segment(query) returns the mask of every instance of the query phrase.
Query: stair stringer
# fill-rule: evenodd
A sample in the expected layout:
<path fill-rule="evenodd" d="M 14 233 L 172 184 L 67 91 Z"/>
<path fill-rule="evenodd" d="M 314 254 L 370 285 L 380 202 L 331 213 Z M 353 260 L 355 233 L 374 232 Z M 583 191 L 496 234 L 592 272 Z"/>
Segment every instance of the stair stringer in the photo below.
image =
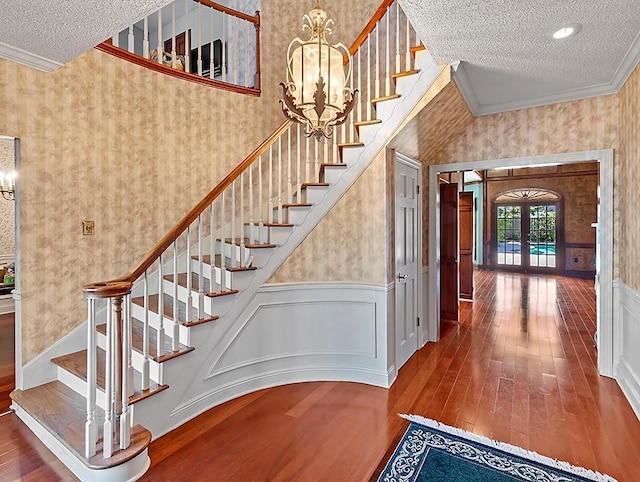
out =
<path fill-rule="evenodd" d="M 257 376 L 248 391 L 240 380 L 224 382 L 227 389 L 223 392 L 217 385 L 224 355 L 232 344 L 241 336 L 252 315 L 250 305 L 258 291 L 346 193 L 400 129 L 428 103 L 450 80 L 449 66 L 437 63 L 427 51 L 418 52 L 416 60 L 420 73 L 410 78 L 399 79 L 397 90 L 401 97 L 378 105 L 376 111 L 381 123 L 361 129 L 360 136 L 365 145 L 361 147 L 345 149 L 343 153 L 343 161 L 348 165 L 338 180 L 327 189 L 320 202 L 312 207 L 290 233 L 283 244 L 266 252 L 261 250 L 261 267 L 253 272 L 252 279 L 227 307 L 226 313 L 216 312 L 220 317 L 215 323 L 191 328 L 198 331 L 191 338 L 191 345 L 197 349 L 188 356 L 176 359 L 164 367 L 165 382 L 170 385 L 170 389 L 140 402 L 135 408 L 135 422 L 149 429 L 156 438 L 178 427 L 199 414 L 221 403 L 253 391 L 283 384 L 310 380 L 308 373 L 300 373 L 290 370 L 286 382 L 271 375 L 261 378 Z M 360 377 L 355 373 L 342 381 L 372 383 L 365 377 Z M 321 377 L 314 380 L 323 380 L 327 378 Z"/>

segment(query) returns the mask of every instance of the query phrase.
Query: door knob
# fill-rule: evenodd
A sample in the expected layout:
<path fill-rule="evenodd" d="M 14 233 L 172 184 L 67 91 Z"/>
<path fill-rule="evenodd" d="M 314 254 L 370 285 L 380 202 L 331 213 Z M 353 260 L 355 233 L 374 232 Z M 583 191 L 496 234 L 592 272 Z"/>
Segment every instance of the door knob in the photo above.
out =
<path fill-rule="evenodd" d="M 408 279 L 409 276 L 405 274 L 398 274 L 398 279 Z"/>

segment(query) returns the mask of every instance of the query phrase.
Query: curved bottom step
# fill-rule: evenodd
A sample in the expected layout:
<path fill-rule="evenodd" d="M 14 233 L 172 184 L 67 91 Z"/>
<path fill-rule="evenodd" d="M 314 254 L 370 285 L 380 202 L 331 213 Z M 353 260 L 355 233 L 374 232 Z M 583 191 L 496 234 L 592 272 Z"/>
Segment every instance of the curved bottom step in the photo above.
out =
<path fill-rule="evenodd" d="M 147 448 L 151 440 L 151 433 L 139 424 L 132 428 L 133 441 L 127 449 L 118 451 L 109 459 L 102 458 L 100 453 L 88 460 L 82 456 L 84 439 L 85 399 L 60 382 L 55 381 L 27 390 L 16 390 L 11 395 L 13 402 L 12 406 L 16 414 L 49 449 L 82 481 L 100 482 L 105 481 L 136 481 L 149 469 L 150 461 Z M 99 421 L 101 414 L 97 413 Z"/>

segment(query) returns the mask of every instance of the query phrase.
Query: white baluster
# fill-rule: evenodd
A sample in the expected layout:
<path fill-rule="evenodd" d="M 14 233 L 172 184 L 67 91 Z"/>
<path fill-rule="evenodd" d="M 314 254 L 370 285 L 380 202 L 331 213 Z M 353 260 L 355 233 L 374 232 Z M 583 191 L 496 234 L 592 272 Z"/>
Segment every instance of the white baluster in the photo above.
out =
<path fill-rule="evenodd" d="M 278 211 L 278 217 L 277 222 L 282 224 L 282 216 L 283 212 L 282 205 L 282 134 L 278 138 L 278 155 L 277 178 L 277 183 L 278 205 L 277 204 Z"/>
<path fill-rule="evenodd" d="M 268 179 L 268 223 L 271 224 L 273 223 L 273 161 L 273 151 L 272 146 L 270 144 L 269 149 Z"/>
<path fill-rule="evenodd" d="M 372 119 L 372 105 L 371 100 L 372 100 L 371 77 L 371 38 L 370 34 L 367 38 L 367 59 L 366 63 L 367 77 L 367 94 L 366 115 L 366 120 Z"/>
<path fill-rule="evenodd" d="M 191 240 L 191 226 L 188 226 L 186 232 L 186 258 L 185 262 L 186 266 L 186 274 L 187 294 L 185 312 L 185 322 L 188 323 L 193 320 L 193 285 L 192 266 L 191 259 L 192 261 Z M 179 332 L 176 324 L 174 327 L 174 333 L 179 336 Z M 178 349 L 176 344 L 174 350 L 174 351 Z"/>
<path fill-rule="evenodd" d="M 363 119 L 363 108 L 362 108 L 364 93 L 362 89 L 362 73 L 361 66 L 362 46 L 357 53 L 357 60 L 358 82 L 358 88 L 357 86 L 358 94 L 358 114 L 357 119 L 360 123 Z M 355 142 L 355 140 L 352 136 L 354 135 L 354 129 L 352 129 L 350 133 L 350 139 Z M 350 86 L 353 88 L 353 85 Z"/>
<path fill-rule="evenodd" d="M 87 351 L 87 382 L 86 405 L 87 416 L 85 426 L 85 456 L 87 459 L 92 457 L 96 454 L 97 434 L 97 423 L 95 414 L 96 398 L 97 374 L 96 347 L 96 327 L 95 308 L 96 300 L 91 297 L 88 301 Z"/>
<path fill-rule="evenodd" d="M 253 209 L 254 205 L 253 188 L 253 164 L 250 164 L 249 167 L 249 219 L 249 244 L 255 244 L 255 230 L 254 213 Z"/>
<path fill-rule="evenodd" d="M 114 35 L 113 34 L 112 41 L 112 45 L 115 47 L 119 48 L 119 38 L 120 32 L 119 32 Z"/>
<path fill-rule="evenodd" d="M 328 144 L 329 142 L 327 138 L 324 138 L 323 143 L 323 158 L 322 163 L 326 163 L 325 164 L 329 163 L 329 148 Z M 317 176 L 316 178 L 319 183 L 320 180 L 320 172 L 319 167 L 318 165 L 317 172 Z"/>
<path fill-rule="evenodd" d="M 159 258 L 159 265 L 158 274 L 159 278 L 158 311 L 159 327 L 157 333 L 157 340 L 156 355 L 158 358 L 164 355 L 165 340 L 164 317 L 164 286 L 163 263 L 163 255 L 161 254 Z"/>
<path fill-rule="evenodd" d="M 316 137 L 315 139 L 314 146 L 314 178 L 313 176 L 314 181 L 311 182 L 316 182 L 318 178 L 319 174 L 319 141 Z"/>
<path fill-rule="evenodd" d="M 296 182 L 297 188 L 297 202 L 300 203 L 301 201 L 301 159 L 302 155 L 301 148 L 301 126 L 298 122 L 297 127 L 297 178 Z"/>
<path fill-rule="evenodd" d="M 235 243 L 237 242 L 236 233 L 236 208 L 235 185 L 235 179 L 231 185 L 231 208 L 230 217 L 231 247 L 233 251 L 231 258 L 231 262 L 233 267 L 238 267 L 238 261 L 236 253 Z"/>
<path fill-rule="evenodd" d="M 258 233 L 259 240 L 259 244 L 263 244 L 263 229 L 264 225 L 263 218 L 264 209 L 263 188 L 263 179 L 262 158 L 261 154 L 258 159 L 258 178 L 259 176 L 258 184 L 258 188 L 259 192 L 258 195 L 259 217 L 259 235 Z"/>
<path fill-rule="evenodd" d="M 291 127 L 289 127 L 287 131 L 287 203 L 291 204 L 293 200 L 292 172 L 292 160 L 291 131 Z"/>
<path fill-rule="evenodd" d="M 408 17 L 406 17 L 406 71 L 409 71 L 413 69 L 411 67 L 412 63 L 410 33 L 411 26 Z"/>
<path fill-rule="evenodd" d="M 305 161 L 305 182 L 309 182 L 310 178 L 310 138 L 306 136 L 305 141 L 305 148 L 306 152 Z M 303 201 L 299 200 L 298 202 L 300 203 Z"/>
<path fill-rule="evenodd" d="M 143 30 L 144 28 L 143 37 L 143 55 L 145 59 L 149 58 L 150 49 L 149 44 L 149 24 L 148 17 L 144 17 Z"/>
<path fill-rule="evenodd" d="M 128 49 L 128 52 L 133 53 L 134 53 L 135 49 L 134 30 L 134 26 L 133 24 L 129 26 L 128 41 L 127 45 Z"/>
<path fill-rule="evenodd" d="M 108 458 L 112 456 L 113 446 L 113 430 L 114 432 L 113 419 L 112 378 L 113 349 L 114 325 L 113 306 L 111 297 L 108 301 L 107 312 L 106 350 L 105 378 L 104 407 L 105 407 L 104 414 L 105 417 L 103 427 L 103 458 Z"/>
<path fill-rule="evenodd" d="M 211 205 L 211 215 L 210 238 L 210 270 L 211 286 L 210 288 L 212 292 L 216 292 L 215 283 L 216 285 L 215 266 L 215 255 L 216 251 L 215 246 L 216 239 L 215 218 L 215 209 L 216 201 L 214 200 Z M 220 291 L 224 291 L 222 277 L 220 277 Z"/>
<path fill-rule="evenodd" d="M 244 86 L 249 88 L 249 68 L 250 48 L 249 41 L 251 33 L 251 28 L 252 24 L 245 22 L 246 29 L 245 38 L 245 61 L 244 82 Z"/>
<path fill-rule="evenodd" d="M 226 190 L 222 192 L 221 197 L 220 221 L 221 223 L 221 279 L 224 278 L 226 283 L 226 223 L 225 201 L 226 195 L 225 196 Z M 228 285 L 227 288 L 231 288 Z"/>
<path fill-rule="evenodd" d="M 131 433 L 131 423 L 129 405 L 129 396 L 133 394 L 133 370 L 131 360 L 131 328 L 130 304 L 129 306 L 130 296 L 123 296 L 123 304 L 122 333 L 121 337 L 122 347 L 122 377 L 120 391 L 121 398 L 120 402 L 121 406 L 120 423 L 120 434 L 119 447 L 122 451 L 129 446 Z"/>
<path fill-rule="evenodd" d="M 379 53 L 380 49 L 379 42 L 379 38 L 380 22 L 378 21 L 375 28 L 375 44 L 374 48 L 375 50 L 375 64 L 374 69 L 375 85 L 374 98 L 380 97 L 380 64 Z"/>
<path fill-rule="evenodd" d="M 400 73 L 401 65 L 401 58 L 400 35 L 400 5 L 398 1 L 396 1 L 396 20 L 395 24 L 396 30 L 396 60 L 395 73 Z"/>
<path fill-rule="evenodd" d="M 163 51 L 164 49 L 162 37 L 163 37 L 162 32 L 162 9 L 159 9 L 157 17 L 157 34 L 158 38 L 157 51 L 157 62 L 161 64 L 163 63 Z"/>
<path fill-rule="evenodd" d="M 222 21 L 222 77 L 222 81 L 226 83 L 226 72 L 227 68 L 226 57 L 227 30 L 226 22 L 227 16 L 223 14 Z"/>
<path fill-rule="evenodd" d="M 202 25 L 201 16 L 202 4 L 198 2 L 197 15 L 198 37 L 198 42 L 197 53 L 198 57 L 197 62 L 197 75 L 202 76 L 202 72 L 203 68 L 202 63 L 202 53 L 201 49 L 202 45 L 202 37 L 201 39 Z"/>
<path fill-rule="evenodd" d="M 239 51 L 238 44 L 239 46 L 238 33 L 238 23 L 239 19 L 237 17 L 233 17 L 233 70 L 233 82 L 235 85 L 239 85 L 238 78 L 238 69 Z"/>
<path fill-rule="evenodd" d="M 178 289 L 178 282 L 179 278 L 178 269 L 178 255 L 177 240 L 174 240 L 173 245 L 173 308 L 172 343 L 171 351 L 177 351 L 179 348 L 179 340 L 178 342 L 179 328 L 178 324 L 179 314 Z"/>
<path fill-rule="evenodd" d="M 244 223 L 244 171 L 240 175 L 240 205 L 239 216 L 240 220 L 239 224 L 240 228 L 240 266 L 243 267 L 245 266 L 246 248 L 245 236 L 244 229 L 245 228 Z"/>
<path fill-rule="evenodd" d="M 185 47 L 184 56 L 185 56 L 184 67 L 184 72 L 190 72 L 190 55 L 191 45 L 189 33 L 190 28 L 189 27 L 189 5 L 191 0 L 185 0 L 185 39 L 184 43 Z"/>
<path fill-rule="evenodd" d="M 386 73 L 385 80 L 385 96 L 389 96 L 391 93 L 391 80 L 390 57 L 390 21 L 391 13 L 389 8 L 386 13 L 386 46 L 385 53 L 386 57 L 385 72 Z"/>
<path fill-rule="evenodd" d="M 176 68 L 177 64 L 176 38 L 176 0 L 172 4 L 172 41 L 171 46 L 172 44 L 171 57 L 171 64 L 172 68 Z M 185 30 L 185 36 L 187 35 Z M 159 54 L 160 56 L 160 49 Z"/>
<path fill-rule="evenodd" d="M 332 144 L 332 162 L 335 163 L 339 163 L 338 156 L 338 147 L 337 135 L 334 135 L 331 140 Z"/>
<path fill-rule="evenodd" d="M 143 322 L 143 352 L 142 375 L 142 390 L 147 390 L 149 387 L 149 377 L 150 379 L 149 370 L 149 310 L 150 312 L 149 301 L 148 273 L 146 270 L 144 274 L 143 285 L 144 315 Z"/>
<path fill-rule="evenodd" d="M 215 74 L 215 70 L 214 57 L 215 59 L 214 50 L 214 42 L 215 38 L 214 33 L 214 26 L 215 10 L 210 8 L 206 10 L 209 12 L 210 24 L 210 46 L 209 55 L 210 59 L 209 72 L 209 78 L 214 80 Z"/>
<path fill-rule="evenodd" d="M 203 251 L 204 241 L 203 232 L 204 228 L 203 221 L 203 216 L 201 213 L 198 218 L 198 319 L 204 319 L 204 313 L 205 295 L 204 286 L 204 256 Z"/>

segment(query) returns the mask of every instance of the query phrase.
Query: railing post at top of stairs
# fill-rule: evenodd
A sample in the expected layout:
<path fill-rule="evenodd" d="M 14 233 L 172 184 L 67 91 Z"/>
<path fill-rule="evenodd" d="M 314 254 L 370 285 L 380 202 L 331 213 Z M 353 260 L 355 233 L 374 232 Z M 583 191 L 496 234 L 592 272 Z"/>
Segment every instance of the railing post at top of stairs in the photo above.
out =
<path fill-rule="evenodd" d="M 130 445 L 130 413 L 128 407 L 128 399 L 131 388 L 129 363 L 131 347 L 131 313 L 128 302 L 132 284 L 128 282 L 112 281 L 85 286 L 83 293 L 88 302 L 87 367 L 87 417 L 85 425 L 85 456 L 89 458 L 95 455 L 98 436 L 97 423 L 95 417 L 97 381 L 97 360 L 98 348 L 96 342 L 96 300 L 103 299 L 107 301 L 106 351 L 105 369 L 105 419 L 103 429 L 103 458 L 110 458 L 113 454 L 114 434 L 118 434 L 120 450 L 126 448 Z M 123 311 L 123 300 L 125 304 Z"/>

